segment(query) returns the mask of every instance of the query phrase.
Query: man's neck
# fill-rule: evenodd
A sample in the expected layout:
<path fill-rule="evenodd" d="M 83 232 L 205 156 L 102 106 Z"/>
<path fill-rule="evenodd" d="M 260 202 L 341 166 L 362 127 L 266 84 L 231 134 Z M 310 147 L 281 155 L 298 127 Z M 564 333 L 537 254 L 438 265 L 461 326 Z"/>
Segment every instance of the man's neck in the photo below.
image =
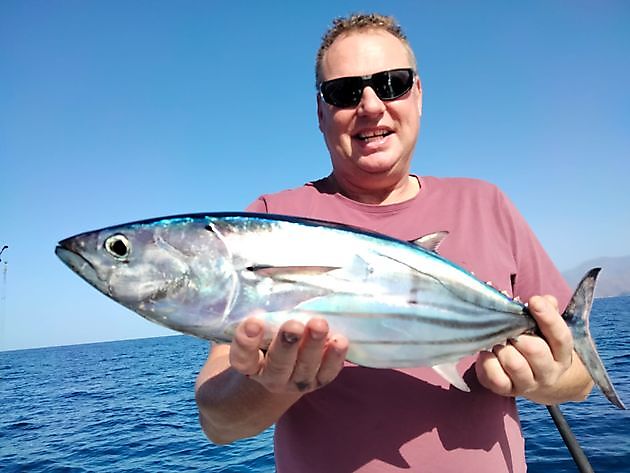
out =
<path fill-rule="evenodd" d="M 330 185 L 338 192 L 354 201 L 367 204 L 384 205 L 399 203 L 409 200 L 416 196 L 420 188 L 420 184 L 417 178 L 409 175 L 394 184 L 384 185 L 375 185 L 371 186 L 367 185 L 355 185 L 349 181 L 337 178 L 333 173 L 328 178 Z"/>

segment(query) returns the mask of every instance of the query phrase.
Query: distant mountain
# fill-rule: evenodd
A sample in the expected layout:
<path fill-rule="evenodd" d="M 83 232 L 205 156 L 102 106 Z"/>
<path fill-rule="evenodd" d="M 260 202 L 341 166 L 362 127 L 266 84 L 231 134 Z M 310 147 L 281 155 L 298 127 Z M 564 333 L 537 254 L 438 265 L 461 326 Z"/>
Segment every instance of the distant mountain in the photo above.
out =
<path fill-rule="evenodd" d="M 597 283 L 595 295 L 598 298 L 630 295 L 630 255 L 621 257 L 603 257 L 587 261 L 572 269 L 562 273 L 573 289 L 574 289 L 586 271 L 594 267 L 601 267 L 602 269 L 600 276 Z"/>

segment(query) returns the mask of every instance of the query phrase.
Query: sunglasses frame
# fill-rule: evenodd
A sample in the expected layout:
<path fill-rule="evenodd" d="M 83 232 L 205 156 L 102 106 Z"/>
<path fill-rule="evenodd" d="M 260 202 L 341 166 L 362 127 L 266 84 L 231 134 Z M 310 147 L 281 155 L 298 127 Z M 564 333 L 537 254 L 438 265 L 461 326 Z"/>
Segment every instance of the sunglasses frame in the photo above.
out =
<path fill-rule="evenodd" d="M 320 82 L 318 88 L 319 94 L 323 101 L 328 104 L 340 108 L 354 108 L 359 104 L 365 87 L 370 86 L 381 101 L 393 101 L 403 96 L 411 90 L 415 81 L 416 73 L 413 68 L 399 68 L 376 72 L 374 74 L 362 76 L 347 76 Z M 375 82 L 375 77 L 379 82 L 383 76 L 383 80 L 390 81 L 392 73 L 400 72 L 401 71 L 409 72 L 408 84 L 401 93 L 396 94 L 391 97 L 380 97 L 381 90 Z M 334 99 L 327 100 L 326 95 L 331 98 L 325 91 L 328 87 L 337 83 L 349 82 L 351 81 L 360 82 L 360 88 L 356 88 L 350 93 L 352 100 L 351 102 L 339 102 L 335 103 Z"/>

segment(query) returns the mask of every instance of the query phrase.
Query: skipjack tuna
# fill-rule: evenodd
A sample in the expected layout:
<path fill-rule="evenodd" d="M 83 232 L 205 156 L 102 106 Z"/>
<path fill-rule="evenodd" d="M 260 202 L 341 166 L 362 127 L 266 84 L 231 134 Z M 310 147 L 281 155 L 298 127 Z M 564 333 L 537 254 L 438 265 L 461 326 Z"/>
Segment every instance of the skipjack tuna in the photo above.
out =
<path fill-rule="evenodd" d="M 289 318 L 305 322 L 313 316 L 325 317 L 332 331 L 343 333 L 350 342 L 347 360 L 360 365 L 381 368 L 429 366 L 462 391 L 469 388 L 454 368 L 456 361 L 524 333 L 534 332 L 537 326 L 524 304 L 512 299 L 434 252 L 445 233 L 432 234 L 411 243 L 345 226 L 320 221 L 267 214 L 241 213 L 210 213 L 151 219 L 84 233 L 61 241 L 55 251 L 64 263 L 101 292 L 149 320 L 181 332 L 210 340 L 229 342 L 239 322 L 259 309 L 267 327 L 267 343 L 280 325 Z M 594 380 L 609 400 L 619 408 L 624 408 L 607 374 L 589 332 L 588 322 L 598 268 L 590 270 L 580 283 L 563 315 L 573 334 L 575 348 Z"/>

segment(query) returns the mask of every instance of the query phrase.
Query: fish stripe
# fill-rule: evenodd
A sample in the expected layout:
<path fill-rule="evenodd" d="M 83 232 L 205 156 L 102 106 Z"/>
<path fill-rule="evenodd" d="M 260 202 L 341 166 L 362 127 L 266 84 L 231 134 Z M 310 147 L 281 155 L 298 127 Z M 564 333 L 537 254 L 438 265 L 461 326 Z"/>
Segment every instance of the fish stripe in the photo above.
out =
<path fill-rule="evenodd" d="M 491 333 L 481 334 L 477 336 L 453 338 L 440 340 L 400 340 L 396 341 L 384 340 L 353 340 L 352 344 L 375 345 L 427 345 L 431 346 L 438 345 L 445 345 L 468 344 L 474 342 L 482 342 L 486 340 L 490 341 L 497 338 L 502 338 L 507 339 L 509 334 L 514 333 L 515 331 L 514 327 L 509 326 L 505 328 Z"/>
<path fill-rule="evenodd" d="M 427 316 L 417 314 L 395 313 L 381 314 L 383 313 L 357 313 L 359 312 L 330 313 L 318 311 L 322 315 L 333 318 L 336 317 L 344 318 L 381 319 L 404 320 L 436 326 L 463 329 L 475 329 L 494 328 L 504 326 L 506 322 L 506 319 L 488 320 L 458 320 Z M 534 326 L 526 319 L 523 320 L 529 324 L 526 326 Z"/>

